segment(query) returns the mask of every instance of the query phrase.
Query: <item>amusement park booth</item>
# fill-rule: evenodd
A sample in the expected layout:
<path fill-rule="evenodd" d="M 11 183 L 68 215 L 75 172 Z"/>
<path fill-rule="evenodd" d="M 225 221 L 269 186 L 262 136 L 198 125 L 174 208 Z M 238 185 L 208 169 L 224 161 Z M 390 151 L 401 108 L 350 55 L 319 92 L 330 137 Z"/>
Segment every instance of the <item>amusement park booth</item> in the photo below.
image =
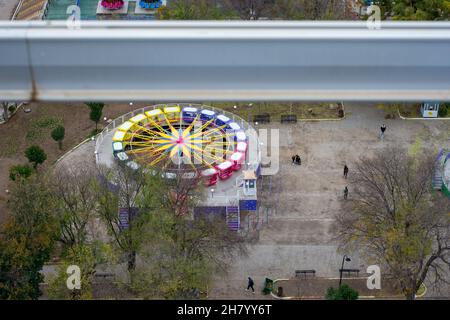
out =
<path fill-rule="evenodd" d="M 440 103 L 438 102 L 424 102 L 421 107 L 421 113 L 423 118 L 437 118 L 438 116 L 439 109 Z"/>
<path fill-rule="evenodd" d="M 256 196 L 256 183 L 257 177 L 254 171 L 252 170 L 244 170 L 243 173 L 243 179 L 244 183 L 243 186 L 244 190 L 243 191 L 245 196 Z"/>

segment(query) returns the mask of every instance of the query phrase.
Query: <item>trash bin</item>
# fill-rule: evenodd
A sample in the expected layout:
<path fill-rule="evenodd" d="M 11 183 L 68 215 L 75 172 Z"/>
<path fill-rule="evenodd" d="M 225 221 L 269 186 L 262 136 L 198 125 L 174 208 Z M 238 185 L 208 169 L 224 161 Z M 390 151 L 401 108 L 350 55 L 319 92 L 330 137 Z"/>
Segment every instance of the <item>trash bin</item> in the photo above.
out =
<path fill-rule="evenodd" d="M 283 287 L 278 287 L 277 294 L 278 297 L 283 297 Z"/>
<path fill-rule="evenodd" d="M 265 283 L 263 291 L 263 295 L 264 294 L 266 295 L 271 293 L 273 289 L 273 280 L 268 278 L 265 278 Z"/>

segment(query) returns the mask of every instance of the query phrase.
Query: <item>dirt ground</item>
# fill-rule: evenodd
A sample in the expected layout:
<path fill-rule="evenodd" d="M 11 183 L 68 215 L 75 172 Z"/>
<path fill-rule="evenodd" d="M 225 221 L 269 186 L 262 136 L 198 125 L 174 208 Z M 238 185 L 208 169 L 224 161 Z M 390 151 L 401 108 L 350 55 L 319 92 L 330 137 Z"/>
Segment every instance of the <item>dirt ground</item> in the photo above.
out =
<path fill-rule="evenodd" d="M 28 162 L 24 155 L 26 148 L 35 144 L 43 148 L 47 155 L 47 159 L 42 166 L 46 167 L 53 164 L 57 159 L 69 150 L 90 136 L 95 127 L 95 123 L 89 119 L 89 108 L 85 105 L 81 103 L 32 103 L 21 108 L 7 123 L 0 125 L 0 177 L 0 223 L 4 220 L 7 215 L 7 206 L 6 206 L 8 195 L 6 190 L 10 189 L 11 185 L 9 179 L 9 169 L 12 165 L 23 164 Z M 108 119 L 113 119 L 123 114 L 146 105 L 142 104 L 133 104 L 132 106 L 123 103 L 121 104 L 106 104 L 102 115 Z M 53 127 L 60 122 L 65 128 L 65 138 L 63 142 L 62 150 L 59 150 L 58 145 L 51 137 L 50 133 Z M 102 118 L 99 124 L 99 129 L 107 124 Z M 23 112 L 28 108 L 32 109 L 30 113 Z"/>

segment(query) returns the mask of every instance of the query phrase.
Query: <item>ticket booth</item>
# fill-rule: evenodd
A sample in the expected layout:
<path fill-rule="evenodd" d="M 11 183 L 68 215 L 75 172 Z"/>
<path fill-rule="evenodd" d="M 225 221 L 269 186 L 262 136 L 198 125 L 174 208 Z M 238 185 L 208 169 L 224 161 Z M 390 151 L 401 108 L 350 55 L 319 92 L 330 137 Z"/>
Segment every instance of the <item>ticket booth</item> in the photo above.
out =
<path fill-rule="evenodd" d="M 236 152 L 231 155 L 230 160 L 233 164 L 232 169 L 234 171 L 236 171 L 240 170 L 241 166 L 245 159 L 245 154 L 240 152 Z"/>
<path fill-rule="evenodd" d="M 216 184 L 218 180 L 218 170 L 217 170 L 214 168 L 211 168 L 204 170 L 201 172 L 201 176 L 204 177 L 204 185 L 208 187 Z"/>
<path fill-rule="evenodd" d="M 255 172 L 252 170 L 244 170 L 243 173 L 243 178 L 244 182 L 243 185 L 243 189 L 244 195 L 249 196 L 256 196 L 257 191 L 256 188 L 256 182 L 257 178 Z"/>
<path fill-rule="evenodd" d="M 438 116 L 439 109 L 440 103 L 438 102 L 424 102 L 421 107 L 421 111 L 423 118 L 437 118 Z"/>
<path fill-rule="evenodd" d="M 233 165 L 232 162 L 228 161 L 226 161 L 216 166 L 216 168 L 218 171 L 219 178 L 222 180 L 228 179 L 232 174 L 233 170 L 232 169 Z"/>

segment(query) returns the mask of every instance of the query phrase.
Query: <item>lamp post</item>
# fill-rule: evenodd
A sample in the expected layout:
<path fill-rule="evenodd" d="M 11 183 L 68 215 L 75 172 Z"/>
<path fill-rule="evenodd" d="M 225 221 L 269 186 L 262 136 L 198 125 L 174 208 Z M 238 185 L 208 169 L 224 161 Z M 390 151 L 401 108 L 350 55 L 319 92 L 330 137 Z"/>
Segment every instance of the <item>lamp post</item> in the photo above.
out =
<path fill-rule="evenodd" d="M 344 255 L 342 261 L 340 272 L 339 288 L 340 286 L 341 288 L 342 278 L 342 273 L 344 272 L 342 272 L 344 265 L 345 262 L 349 262 L 351 261 L 350 257 L 349 257 L 346 255 Z"/>

